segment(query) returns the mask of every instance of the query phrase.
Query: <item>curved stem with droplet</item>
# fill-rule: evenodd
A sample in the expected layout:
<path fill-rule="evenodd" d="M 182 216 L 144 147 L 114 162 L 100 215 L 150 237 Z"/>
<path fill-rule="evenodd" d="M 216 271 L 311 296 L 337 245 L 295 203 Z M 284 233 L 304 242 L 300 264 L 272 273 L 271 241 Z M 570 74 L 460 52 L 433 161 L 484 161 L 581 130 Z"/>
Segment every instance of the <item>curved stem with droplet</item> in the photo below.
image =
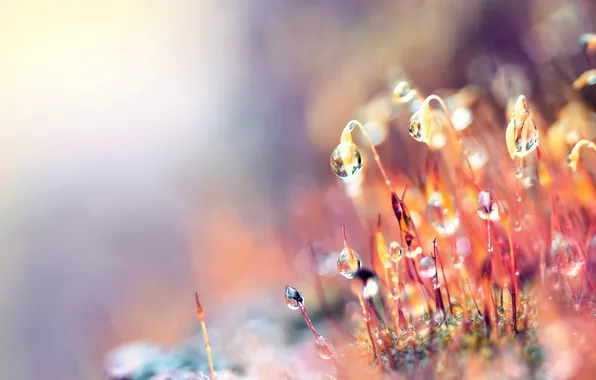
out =
<path fill-rule="evenodd" d="M 450 127 L 448 129 L 451 136 L 457 143 L 456 148 L 458 152 L 464 159 L 464 161 L 475 184 L 478 184 L 473 168 L 465 151 L 461 137 L 459 133 L 455 127 L 453 123 L 451 115 L 443 99 L 435 94 L 429 96 L 425 99 L 421 108 L 422 111 L 425 111 L 422 116 L 427 118 L 426 122 L 430 124 L 430 102 L 434 100 L 438 102 L 441 108 L 444 113 Z M 426 110 L 422 109 L 426 107 Z"/>
<path fill-rule="evenodd" d="M 568 159 L 568 163 L 571 168 L 573 172 L 577 171 L 577 167 L 580 155 L 580 151 L 582 147 L 586 147 L 595 151 L 596 151 L 596 144 L 589 140 L 583 139 L 575 144 L 571 151 L 571 152 L 567 158 Z"/>
<path fill-rule="evenodd" d="M 367 141 L 370 149 L 372 151 L 373 157 L 380 171 L 386 185 L 389 188 L 390 192 L 393 192 L 393 188 L 390 180 L 381 162 L 380 157 L 376 149 L 374 144 L 371 139 L 363 125 L 359 121 L 355 120 L 352 120 L 347 123 L 342 132 L 340 140 L 342 142 L 349 143 L 353 143 L 351 132 L 357 127 L 358 127 Z"/>

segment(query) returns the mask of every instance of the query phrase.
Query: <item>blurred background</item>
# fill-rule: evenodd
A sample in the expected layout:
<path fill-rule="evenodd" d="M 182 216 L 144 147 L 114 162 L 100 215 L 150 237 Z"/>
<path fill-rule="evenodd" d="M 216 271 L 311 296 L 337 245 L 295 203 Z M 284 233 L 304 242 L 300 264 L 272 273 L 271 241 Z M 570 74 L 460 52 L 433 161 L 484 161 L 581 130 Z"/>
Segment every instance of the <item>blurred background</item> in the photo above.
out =
<path fill-rule="evenodd" d="M 496 105 L 507 99 L 499 91 L 499 81 L 513 81 L 543 109 L 547 122 L 565 102 L 561 87 L 592 66 L 576 43 L 582 33 L 595 31 L 596 15 L 591 1 L 524 0 L 333 0 L 329 1 L 153 0 L 3 0 L 0 6 L 0 234 L 0 305 L 2 313 L 0 366 L 3 378 L 100 379 L 103 355 L 113 347 L 128 340 L 145 339 L 169 346 L 188 336 L 195 319 L 193 292 L 199 290 L 209 320 L 217 327 L 231 311 L 281 297 L 282 286 L 305 274 L 295 264 L 309 241 L 337 250 L 340 223 L 353 223 L 354 247 L 365 250 L 366 238 L 358 240 L 359 225 L 352 206 L 328 168 L 328 158 L 346 121 L 357 116 L 358 107 L 393 87 L 397 79 L 409 78 L 424 92 L 473 84 L 488 91 Z M 412 174 L 416 147 L 401 124 L 381 148 L 390 168 Z"/>

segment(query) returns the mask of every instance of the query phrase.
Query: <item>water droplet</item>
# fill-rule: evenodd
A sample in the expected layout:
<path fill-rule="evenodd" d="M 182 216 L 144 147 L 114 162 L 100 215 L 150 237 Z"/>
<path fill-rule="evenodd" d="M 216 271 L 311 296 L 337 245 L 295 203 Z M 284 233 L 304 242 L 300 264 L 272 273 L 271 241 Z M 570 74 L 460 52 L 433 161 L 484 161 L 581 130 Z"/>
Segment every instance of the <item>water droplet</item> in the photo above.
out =
<path fill-rule="evenodd" d="M 439 193 L 435 193 L 429 197 L 429 203 L 427 209 L 427 217 L 430 223 L 435 229 L 440 236 L 451 236 L 458 228 L 460 221 L 457 210 L 450 210 L 445 207 L 442 197 Z"/>
<path fill-rule="evenodd" d="M 562 267 L 562 269 L 563 273 L 569 277 L 573 277 L 577 276 L 580 272 L 585 262 L 581 259 L 576 259 L 576 260 L 569 262 Z"/>
<path fill-rule="evenodd" d="M 473 115 L 470 109 L 463 107 L 459 107 L 452 112 L 452 121 L 453 125 L 457 131 L 461 131 L 467 128 L 471 124 L 473 119 Z"/>
<path fill-rule="evenodd" d="M 587 86 L 591 86 L 595 84 L 596 84 L 596 69 L 592 69 L 583 73 L 575 80 L 573 84 L 573 88 L 578 91 L 581 90 Z"/>
<path fill-rule="evenodd" d="M 411 83 L 407 81 L 398 82 L 393 91 L 393 101 L 396 103 L 407 103 L 411 101 L 416 97 L 418 93 L 413 87 Z"/>
<path fill-rule="evenodd" d="M 498 212 L 498 207 L 496 202 L 493 196 L 492 190 L 486 189 L 480 192 L 478 196 L 478 215 L 484 220 L 489 220 L 495 221 L 499 219 Z"/>
<path fill-rule="evenodd" d="M 485 166 L 488 161 L 489 157 L 485 148 L 483 144 L 478 141 L 470 138 L 463 140 L 464 153 L 468 160 L 473 170 L 478 170 Z"/>
<path fill-rule="evenodd" d="M 514 226 L 514 230 L 517 232 L 521 231 L 522 228 L 521 225 L 520 221 L 515 221 Z"/>
<path fill-rule="evenodd" d="M 422 276 L 429 278 L 435 276 L 436 272 L 436 267 L 434 261 L 431 257 L 427 256 L 425 256 L 420 260 L 419 267 L 419 271 Z"/>
<path fill-rule="evenodd" d="M 523 176 L 523 171 L 521 167 L 517 167 L 516 170 L 515 174 L 516 178 L 521 179 Z"/>
<path fill-rule="evenodd" d="M 414 258 L 421 254 L 422 252 L 422 248 L 420 247 L 418 247 L 413 250 L 412 250 L 409 248 L 406 249 L 406 257 L 410 258 Z"/>
<path fill-rule="evenodd" d="M 339 271 L 345 278 L 352 279 L 357 271 L 361 269 L 361 261 L 359 255 L 355 251 L 348 247 L 344 247 L 338 256 L 337 265 Z"/>
<path fill-rule="evenodd" d="M 464 263 L 464 258 L 462 254 L 456 252 L 452 255 L 452 259 L 453 267 L 457 269 L 462 268 L 462 267 Z"/>
<path fill-rule="evenodd" d="M 409 133 L 416 141 L 421 142 L 428 144 L 430 142 L 431 126 L 431 122 L 428 113 L 427 107 L 423 107 L 414 113 L 411 117 L 409 121 Z"/>
<path fill-rule="evenodd" d="M 487 249 L 487 251 L 490 252 L 488 253 L 493 252 L 494 248 L 492 244 L 488 244 Z"/>
<path fill-rule="evenodd" d="M 361 153 L 355 144 L 346 142 L 342 142 L 334 149 L 330 158 L 330 166 L 335 175 L 341 178 L 347 178 L 355 175 L 361 171 L 363 164 Z"/>
<path fill-rule="evenodd" d="M 207 380 L 211 377 L 203 373 L 196 373 L 188 371 L 180 370 L 173 370 L 166 373 L 157 374 L 149 378 L 149 380 Z"/>
<path fill-rule="evenodd" d="M 522 201 L 522 198 L 521 193 L 517 192 L 519 193 L 516 193 L 516 200 L 518 203 Z"/>
<path fill-rule="evenodd" d="M 285 298 L 287 306 L 292 310 L 298 310 L 303 305 L 304 301 L 304 299 L 301 294 L 298 290 L 288 285 L 285 289 Z"/>
<path fill-rule="evenodd" d="M 391 296 L 394 301 L 396 301 L 400 298 L 400 294 L 397 288 L 392 288 L 391 291 Z"/>
<path fill-rule="evenodd" d="M 523 116 L 514 116 L 511 120 L 508 128 L 514 129 L 512 137 L 514 144 L 514 152 L 517 157 L 524 157 L 535 150 L 539 144 L 539 132 L 536 123 L 531 115 L 527 114 L 522 126 L 517 123 L 522 122 Z"/>
<path fill-rule="evenodd" d="M 456 247 L 457 253 L 461 254 L 463 256 L 468 256 L 471 252 L 471 243 L 467 236 L 463 235 L 456 237 Z"/>
<path fill-rule="evenodd" d="M 334 349 L 330 342 L 324 337 L 322 336 L 318 336 L 315 340 L 315 345 L 317 354 L 323 359 L 330 359 L 334 354 Z"/>
<path fill-rule="evenodd" d="M 403 251 L 398 242 L 394 241 L 389 244 L 389 245 L 387 249 L 387 254 L 390 259 L 394 262 L 396 263 L 400 261 L 403 255 Z"/>

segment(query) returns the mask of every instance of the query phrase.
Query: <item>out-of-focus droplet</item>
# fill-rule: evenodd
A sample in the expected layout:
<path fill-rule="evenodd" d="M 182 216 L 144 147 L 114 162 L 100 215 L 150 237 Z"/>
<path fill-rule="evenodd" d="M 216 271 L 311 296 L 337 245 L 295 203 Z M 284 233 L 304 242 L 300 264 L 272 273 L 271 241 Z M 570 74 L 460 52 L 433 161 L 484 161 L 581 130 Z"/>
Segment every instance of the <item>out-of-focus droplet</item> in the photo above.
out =
<path fill-rule="evenodd" d="M 432 132 L 431 135 L 430 143 L 428 144 L 431 149 L 435 150 L 439 150 L 443 148 L 446 145 L 447 141 L 447 136 L 443 133 L 442 132 L 436 133 Z"/>
<path fill-rule="evenodd" d="M 352 279 L 357 271 L 361 269 L 361 261 L 359 255 L 355 251 L 348 247 L 344 247 L 340 253 L 338 257 L 337 264 L 338 269 L 341 275 L 348 279 Z"/>
<path fill-rule="evenodd" d="M 422 248 L 419 246 L 414 249 L 413 250 L 408 248 L 406 251 L 406 257 L 411 258 L 413 259 L 421 254 L 422 254 Z"/>
<path fill-rule="evenodd" d="M 571 239 L 556 232 L 554 238 L 551 243 L 551 254 L 555 262 L 557 262 L 560 273 L 569 277 L 575 277 L 580 273 L 582 268 L 585 263 L 579 249 L 578 244 Z"/>
<path fill-rule="evenodd" d="M 364 299 L 375 297 L 379 292 L 379 287 L 378 276 L 372 271 L 364 268 L 358 271 L 357 271 L 353 278 L 351 283 L 353 292 L 358 295 L 362 295 Z"/>
<path fill-rule="evenodd" d="M 315 340 L 315 345 L 317 354 L 323 359 L 330 359 L 334 354 L 334 349 L 330 342 L 324 337 L 319 335 Z"/>
<path fill-rule="evenodd" d="M 107 355 L 105 366 L 105 374 L 108 379 L 135 378 L 140 375 L 145 367 L 163 355 L 163 351 L 158 346 L 147 343 L 135 343 L 119 347 L 115 349 Z"/>
<path fill-rule="evenodd" d="M 493 196 L 492 190 L 488 189 L 480 191 L 478 198 L 478 214 L 483 220 L 487 220 L 496 221 L 499 219 L 498 208 L 497 204 Z"/>
<path fill-rule="evenodd" d="M 586 33 L 580 36 L 579 44 L 581 49 L 586 52 L 590 54 L 596 51 L 596 34 L 590 33 Z"/>
<path fill-rule="evenodd" d="M 462 267 L 464 263 L 464 259 L 463 255 L 457 252 L 454 252 L 452 256 L 452 263 L 454 268 L 458 269 Z"/>
<path fill-rule="evenodd" d="M 383 142 L 386 138 L 388 134 L 388 127 L 386 123 L 382 123 L 377 121 L 369 121 L 363 124 L 364 129 L 367 133 L 373 145 L 377 145 Z"/>
<path fill-rule="evenodd" d="M 563 265 L 562 269 L 565 275 L 569 277 L 574 277 L 578 275 L 580 273 L 582 268 L 585 262 L 581 259 L 576 259 Z"/>
<path fill-rule="evenodd" d="M 517 167 L 516 170 L 515 175 L 517 179 L 521 179 L 523 176 L 523 171 L 521 167 Z"/>
<path fill-rule="evenodd" d="M 399 81 L 396 85 L 393 91 L 393 101 L 396 103 L 407 103 L 411 101 L 418 95 L 417 91 L 413 87 L 411 83 L 407 81 Z"/>
<path fill-rule="evenodd" d="M 478 170 L 485 166 L 488 161 L 488 155 L 485 146 L 479 141 L 471 139 L 465 139 L 463 142 L 464 149 L 467 151 L 467 158 L 473 170 Z"/>
<path fill-rule="evenodd" d="M 347 178 L 356 174 L 361 171 L 363 164 L 362 156 L 360 151 L 354 143 L 342 142 L 333 150 L 330 160 L 330 165 L 334 174 L 341 178 Z"/>
<path fill-rule="evenodd" d="M 427 256 L 425 256 L 420 260 L 419 267 L 419 271 L 422 276 L 429 278 L 435 276 L 436 272 L 436 267 L 434 261 L 431 257 Z"/>
<path fill-rule="evenodd" d="M 163 373 L 157 374 L 149 378 L 149 380 L 208 380 L 212 378 L 204 373 L 196 373 L 188 371 L 176 370 L 174 371 L 168 371 L 167 373 Z M 219 375 L 217 378 L 219 379 Z"/>
<path fill-rule="evenodd" d="M 400 261 L 403 255 L 403 252 L 401 247 L 398 242 L 394 241 L 389 244 L 389 245 L 387 249 L 387 254 L 390 259 L 394 262 L 396 263 Z"/>
<path fill-rule="evenodd" d="M 427 217 L 430 223 L 435 229 L 440 236 L 451 236 L 458 228 L 460 221 L 457 210 L 450 210 L 445 207 L 441 193 L 433 193 L 429 198 L 429 203 L 427 209 Z"/>
<path fill-rule="evenodd" d="M 461 131 L 465 129 L 472 123 L 473 117 L 472 111 L 470 109 L 463 107 L 459 107 L 452 112 L 452 121 L 453 125 L 457 131 Z"/>
<path fill-rule="evenodd" d="M 304 302 L 304 298 L 298 290 L 288 285 L 287 285 L 285 289 L 285 297 L 286 305 L 292 310 L 297 310 L 301 308 Z"/>
<path fill-rule="evenodd" d="M 592 86 L 592 85 L 596 84 L 596 69 L 592 69 L 587 71 L 582 74 L 575 80 L 573 84 L 573 88 L 576 90 L 580 90 L 588 86 Z"/>
<path fill-rule="evenodd" d="M 462 254 L 460 255 L 466 256 L 470 255 L 471 251 L 471 243 L 468 237 L 464 235 L 463 235 L 456 237 L 456 247 L 457 253 Z"/>
<path fill-rule="evenodd" d="M 409 135 L 417 141 L 427 144 L 431 143 L 430 142 L 431 134 L 431 122 L 429 112 L 427 107 L 423 107 L 412 115 L 409 121 Z"/>

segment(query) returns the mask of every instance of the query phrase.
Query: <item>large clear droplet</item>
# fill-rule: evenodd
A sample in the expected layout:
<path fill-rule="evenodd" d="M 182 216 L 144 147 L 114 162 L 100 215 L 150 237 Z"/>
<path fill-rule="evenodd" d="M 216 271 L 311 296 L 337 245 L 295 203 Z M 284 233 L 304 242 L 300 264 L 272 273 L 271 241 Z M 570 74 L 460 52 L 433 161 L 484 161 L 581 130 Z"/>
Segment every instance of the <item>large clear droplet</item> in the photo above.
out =
<path fill-rule="evenodd" d="M 436 272 L 436 267 L 434 261 L 431 257 L 427 256 L 424 256 L 420 261 L 419 266 L 419 270 L 420 274 L 424 277 L 431 278 L 435 276 Z"/>
<path fill-rule="evenodd" d="M 359 255 L 355 251 L 348 247 L 344 247 L 338 256 L 337 265 L 339 271 L 345 278 L 352 279 L 357 271 L 361 269 L 361 261 Z"/>
<path fill-rule="evenodd" d="M 489 189 L 485 189 L 480 192 L 478 196 L 478 214 L 483 220 L 487 220 L 496 221 L 499 219 L 498 208 L 497 204 L 493 196 L 493 192 Z"/>
<path fill-rule="evenodd" d="M 411 83 L 407 81 L 398 82 L 393 91 L 393 101 L 396 103 L 407 103 L 411 101 L 416 97 L 418 93 L 413 87 Z"/>
<path fill-rule="evenodd" d="M 323 359 L 330 359 L 334 354 L 334 349 L 332 345 L 325 337 L 321 336 L 317 336 L 315 340 L 315 345 L 317 354 Z"/>
<path fill-rule="evenodd" d="M 423 107 L 414 113 L 411 117 L 409 121 L 409 135 L 417 141 L 425 143 L 430 143 L 430 138 L 431 126 L 429 125 L 430 121 L 430 117 L 424 117 L 423 112 L 425 112 L 424 108 L 427 107 Z"/>
<path fill-rule="evenodd" d="M 341 178 L 347 178 L 355 175 L 361 171 L 363 164 L 361 153 L 355 144 L 346 142 L 342 142 L 334 149 L 330 158 L 330 166 L 335 175 Z"/>
<path fill-rule="evenodd" d="M 518 118 L 516 117 L 512 118 L 510 122 L 511 127 L 507 128 L 513 128 L 514 138 L 514 143 L 515 155 L 521 158 L 536 150 L 539 145 L 539 132 L 533 117 L 528 114 L 522 126 L 518 125 Z"/>
<path fill-rule="evenodd" d="M 427 209 L 427 217 L 430 223 L 435 229 L 440 236 L 451 236 L 458 228 L 460 221 L 459 216 L 456 210 L 450 210 L 445 207 L 442 196 L 438 193 L 432 194 L 429 199 L 429 203 Z"/>
<path fill-rule="evenodd" d="M 394 241 L 389 244 L 389 245 L 387 249 L 387 254 L 390 259 L 394 262 L 396 263 L 400 261 L 403 255 L 403 251 L 398 242 Z"/>
<path fill-rule="evenodd" d="M 304 301 L 304 299 L 300 292 L 296 289 L 288 285 L 285 289 L 285 298 L 287 306 L 292 310 L 298 310 L 303 305 Z"/>

